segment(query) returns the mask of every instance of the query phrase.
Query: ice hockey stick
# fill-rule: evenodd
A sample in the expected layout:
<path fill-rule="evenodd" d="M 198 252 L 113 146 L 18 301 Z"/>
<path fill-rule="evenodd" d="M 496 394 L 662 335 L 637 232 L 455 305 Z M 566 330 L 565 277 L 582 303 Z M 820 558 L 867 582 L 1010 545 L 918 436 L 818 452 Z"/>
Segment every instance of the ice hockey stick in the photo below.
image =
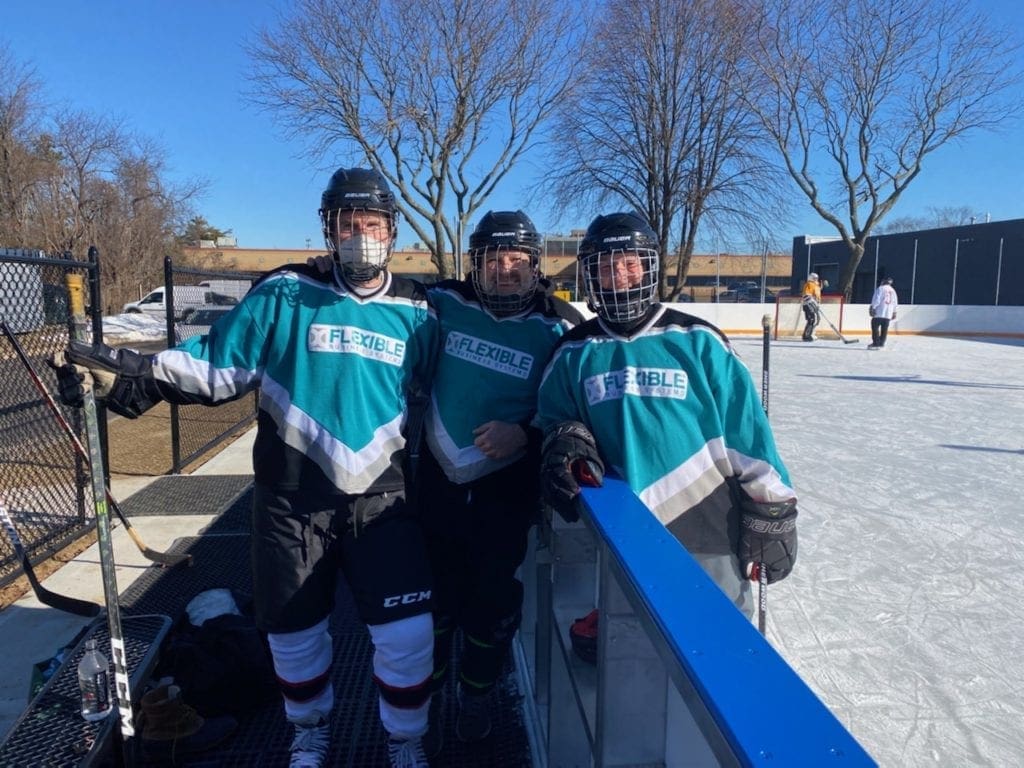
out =
<path fill-rule="evenodd" d="M 101 611 L 101 607 L 97 604 L 87 601 L 55 593 L 43 587 L 40 583 L 36 575 L 5 504 L 0 500 L 0 522 L 7 531 L 17 556 L 21 561 L 22 568 L 38 600 L 44 604 L 66 612 L 85 617 L 96 617 Z"/>

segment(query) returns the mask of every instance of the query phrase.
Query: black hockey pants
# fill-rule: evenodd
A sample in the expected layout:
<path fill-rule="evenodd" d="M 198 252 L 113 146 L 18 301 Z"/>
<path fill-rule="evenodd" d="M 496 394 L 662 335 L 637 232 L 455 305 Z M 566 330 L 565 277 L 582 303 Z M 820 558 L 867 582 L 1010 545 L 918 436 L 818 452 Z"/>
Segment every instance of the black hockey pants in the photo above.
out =
<path fill-rule="evenodd" d="M 528 531 L 537 516 L 539 495 L 537 458 L 532 455 L 469 484 L 451 484 L 425 445 L 420 455 L 416 481 L 418 503 L 435 581 L 435 630 L 434 689 L 442 689 L 446 678 L 455 628 L 463 629 L 463 648 L 460 660 L 460 683 L 478 694 L 492 688 L 501 672 L 512 639 L 520 624 L 523 588 L 515 573 L 525 557 Z"/>

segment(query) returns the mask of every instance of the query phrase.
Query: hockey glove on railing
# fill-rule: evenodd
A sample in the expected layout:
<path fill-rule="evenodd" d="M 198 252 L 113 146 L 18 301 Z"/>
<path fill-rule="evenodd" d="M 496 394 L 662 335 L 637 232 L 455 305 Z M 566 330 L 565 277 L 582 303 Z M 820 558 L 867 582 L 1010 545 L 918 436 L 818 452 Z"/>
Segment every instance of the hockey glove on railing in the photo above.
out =
<path fill-rule="evenodd" d="M 574 522 L 579 519 L 579 513 L 576 506 L 581 484 L 596 487 L 603 483 L 604 466 L 597 449 L 595 439 L 584 424 L 572 420 L 558 423 L 547 435 L 542 446 L 541 471 L 541 489 L 544 500 L 567 522 Z"/>
<path fill-rule="evenodd" d="M 796 524 L 797 512 L 795 500 L 780 502 L 756 502 L 748 498 L 740 503 L 742 515 L 738 554 L 742 574 L 754 581 L 758 581 L 759 567 L 765 567 L 769 584 L 784 579 L 793 568 L 797 555 L 797 529 Z"/>
<path fill-rule="evenodd" d="M 161 399 L 152 377 L 152 366 L 149 358 L 129 349 L 115 349 L 101 343 L 89 344 L 72 340 L 63 358 L 58 354 L 51 363 L 57 377 L 60 398 L 67 405 L 78 407 L 82 405 L 87 375 L 96 397 L 104 399 L 109 409 L 118 414 L 130 418 L 137 418 Z"/>

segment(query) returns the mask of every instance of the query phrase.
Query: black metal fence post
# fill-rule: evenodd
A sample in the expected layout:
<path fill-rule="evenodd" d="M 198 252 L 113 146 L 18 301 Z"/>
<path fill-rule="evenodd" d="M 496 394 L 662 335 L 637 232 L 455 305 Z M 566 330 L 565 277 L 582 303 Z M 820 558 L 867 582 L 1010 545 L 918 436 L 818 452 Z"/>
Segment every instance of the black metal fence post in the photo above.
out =
<path fill-rule="evenodd" d="M 174 272 L 172 259 L 169 255 L 164 257 L 164 294 L 167 335 L 167 348 L 174 346 L 175 334 Z M 182 466 L 181 455 L 179 412 L 179 405 L 170 402 L 170 423 L 172 458 L 172 474 L 180 474 Z"/>

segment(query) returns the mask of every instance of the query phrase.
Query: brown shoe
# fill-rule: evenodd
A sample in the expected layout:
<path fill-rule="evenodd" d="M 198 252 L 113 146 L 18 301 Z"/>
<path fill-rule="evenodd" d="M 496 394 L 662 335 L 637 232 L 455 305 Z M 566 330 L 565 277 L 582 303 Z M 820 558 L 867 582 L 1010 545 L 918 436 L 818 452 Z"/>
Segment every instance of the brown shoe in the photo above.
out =
<path fill-rule="evenodd" d="M 142 718 L 142 738 L 143 752 L 147 760 L 177 763 L 179 759 L 215 746 L 232 734 L 238 725 L 235 719 L 229 716 L 204 718 L 182 700 L 180 687 L 175 685 L 163 685 L 144 695 L 141 700 Z"/>

